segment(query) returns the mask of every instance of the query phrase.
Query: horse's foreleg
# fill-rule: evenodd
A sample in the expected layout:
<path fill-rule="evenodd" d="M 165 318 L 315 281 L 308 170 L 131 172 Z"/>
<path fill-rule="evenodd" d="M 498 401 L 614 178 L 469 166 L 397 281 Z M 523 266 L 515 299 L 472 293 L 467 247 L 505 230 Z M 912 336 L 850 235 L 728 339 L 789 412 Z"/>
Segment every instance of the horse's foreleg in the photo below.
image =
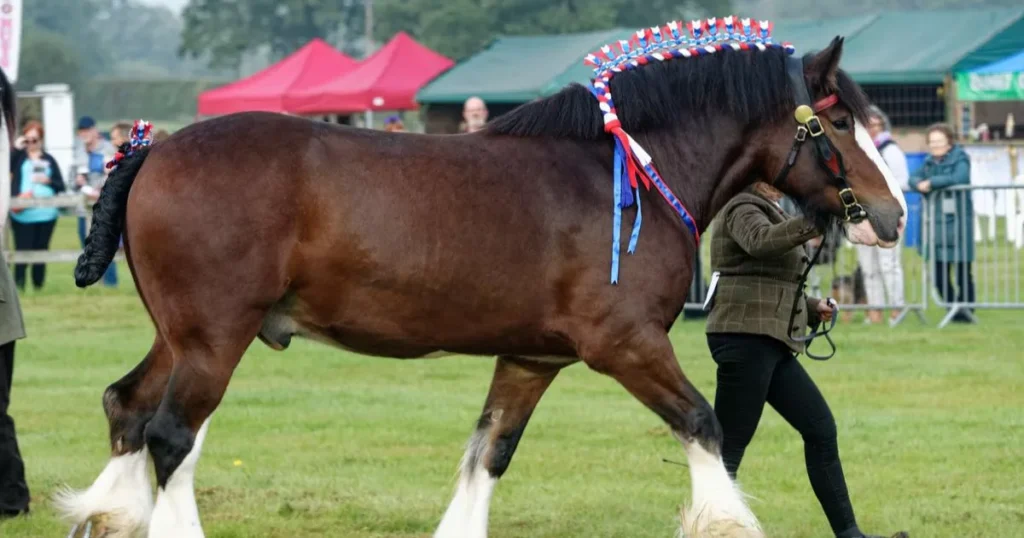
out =
<path fill-rule="evenodd" d="M 147 470 L 148 454 L 143 437 L 145 425 L 155 412 L 165 391 L 172 364 L 170 350 L 158 336 L 146 358 L 129 373 L 106 389 L 103 398 L 103 406 L 108 419 L 112 453 L 110 461 L 94 483 L 86 491 L 63 490 L 56 495 L 55 504 L 58 512 L 76 525 L 76 531 L 83 533 L 88 525 L 91 536 L 132 536 L 145 530 L 148 526 L 153 507 L 152 488 Z"/>
<path fill-rule="evenodd" d="M 435 538 L 484 538 L 487 534 L 489 506 L 492 492 L 498 480 L 506 470 L 533 411 L 539 400 L 564 364 L 540 363 L 514 357 L 499 357 L 488 396 L 476 430 L 470 440 L 462 461 L 459 481 L 456 492 L 435 534 Z"/>
<path fill-rule="evenodd" d="M 721 456 L 722 430 L 712 407 L 683 374 L 664 329 L 652 326 L 610 348 L 597 346 L 582 357 L 590 367 L 613 377 L 638 399 L 665 421 L 683 444 L 688 460 L 691 477 L 692 494 L 691 505 L 682 515 L 682 532 L 687 538 L 720 537 L 762 537 L 759 523 L 744 501 L 740 492 L 728 475 Z"/>

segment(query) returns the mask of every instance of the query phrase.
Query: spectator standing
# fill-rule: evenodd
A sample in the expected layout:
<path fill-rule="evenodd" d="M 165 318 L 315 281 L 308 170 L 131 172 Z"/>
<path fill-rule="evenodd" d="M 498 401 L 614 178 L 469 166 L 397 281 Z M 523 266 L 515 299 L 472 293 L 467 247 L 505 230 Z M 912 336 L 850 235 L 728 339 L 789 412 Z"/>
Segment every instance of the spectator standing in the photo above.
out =
<path fill-rule="evenodd" d="M 122 122 L 118 122 L 111 127 L 110 134 L 110 143 L 116 151 L 123 144 L 128 142 L 132 127 L 131 123 Z"/>
<path fill-rule="evenodd" d="M 76 169 L 75 190 L 82 193 L 95 202 L 108 174 L 105 164 L 113 158 L 116 148 L 100 134 L 94 119 L 88 116 L 84 116 L 79 120 L 77 128 L 77 135 L 79 143 L 74 160 Z M 86 208 L 78 210 L 78 235 L 83 249 L 85 244 L 85 238 L 88 232 L 86 228 Z M 117 287 L 117 276 L 116 263 L 112 262 L 103 277 L 103 285 L 110 287 Z"/>
<path fill-rule="evenodd" d="M 898 243 L 895 248 L 887 249 L 876 246 L 855 245 L 859 264 L 863 272 L 867 302 L 872 305 L 890 304 L 895 307 L 890 312 L 890 320 L 896 319 L 904 302 L 904 290 L 901 247 Z M 906 156 L 891 136 L 891 125 L 885 113 L 873 105 L 869 111 L 868 128 L 876 147 L 889 167 L 902 190 L 909 191 L 909 175 Z M 878 310 L 868 310 L 866 322 L 873 323 L 882 323 L 882 312 Z"/>
<path fill-rule="evenodd" d="M 11 180 L 10 196 L 25 199 L 37 199 L 50 198 L 65 190 L 63 179 L 59 166 L 53 156 L 43 150 L 44 128 L 38 121 L 28 121 L 23 129 L 23 133 L 11 154 L 10 166 Z M 20 251 L 48 250 L 59 213 L 57 208 L 47 207 L 35 207 L 10 211 L 15 250 Z M 45 283 L 46 263 L 32 264 L 32 281 L 35 289 L 41 289 Z M 15 283 L 20 290 L 25 289 L 27 264 L 20 263 L 15 265 Z"/>
<path fill-rule="evenodd" d="M 466 100 L 464 104 L 463 117 L 464 121 L 463 126 L 463 130 L 468 133 L 472 133 L 481 130 L 487 122 L 488 116 L 488 110 L 484 101 L 480 97 L 473 96 Z"/>
<path fill-rule="evenodd" d="M 975 303 L 975 287 L 972 272 L 972 263 L 974 259 L 974 213 L 970 191 L 947 191 L 952 186 L 970 184 L 971 165 L 969 156 L 955 140 L 952 128 L 945 124 L 936 124 L 929 127 L 927 137 L 930 154 L 922 165 L 910 178 L 909 183 L 914 190 L 927 195 L 934 225 L 934 283 L 939 293 L 947 303 Z M 970 316 L 960 312 L 951 319 L 955 322 L 971 322 Z M 958 285 L 955 293 L 950 273 L 952 269 Z M 930 252 L 923 252 L 926 258 Z"/>

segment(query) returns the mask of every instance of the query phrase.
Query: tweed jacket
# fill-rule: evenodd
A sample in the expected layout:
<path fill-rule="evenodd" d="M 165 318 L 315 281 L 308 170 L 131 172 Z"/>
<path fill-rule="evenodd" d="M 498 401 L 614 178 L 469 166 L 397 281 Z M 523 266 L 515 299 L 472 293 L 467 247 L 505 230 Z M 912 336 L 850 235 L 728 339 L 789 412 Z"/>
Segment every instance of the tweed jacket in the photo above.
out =
<path fill-rule="evenodd" d="M 792 328 L 788 326 L 795 295 L 804 293 L 799 284 L 800 278 L 810 261 L 803 243 L 821 234 L 814 225 L 801 218 L 790 217 L 775 203 L 750 192 L 743 192 L 726 204 L 713 224 L 711 243 L 711 269 L 720 273 L 706 327 L 706 333 L 742 333 L 766 335 L 785 343 L 796 353 L 805 351 L 805 343 L 789 340 L 789 335 L 804 336 L 808 323 L 821 323 L 817 312 L 818 298 L 806 298 L 799 304 Z"/>
<path fill-rule="evenodd" d="M 14 282 L 7 265 L 2 248 L 0 248 L 0 346 L 25 336 L 25 332 L 23 320 Z M 5 225 L 10 204 L 11 189 L 8 183 L 11 179 L 11 175 L 3 172 L 0 176 L 0 235 L 5 234 Z M 0 114 L 0 163 L 8 164 L 11 151 L 6 139 L 6 124 Z"/>
<path fill-rule="evenodd" d="M 22 316 L 14 282 L 3 255 L 2 249 L 0 249 L 0 346 L 25 337 L 25 331 Z"/>

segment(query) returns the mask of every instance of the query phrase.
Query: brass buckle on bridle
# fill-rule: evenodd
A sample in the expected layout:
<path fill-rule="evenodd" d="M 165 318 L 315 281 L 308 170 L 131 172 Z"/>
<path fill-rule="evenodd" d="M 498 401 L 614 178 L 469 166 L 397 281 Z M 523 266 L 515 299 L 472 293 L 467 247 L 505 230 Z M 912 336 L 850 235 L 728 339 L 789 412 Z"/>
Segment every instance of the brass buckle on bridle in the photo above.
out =
<path fill-rule="evenodd" d="M 794 112 L 794 117 L 799 124 L 804 127 L 809 134 L 813 137 L 821 136 L 824 133 L 823 126 L 811 107 L 807 105 L 799 105 Z"/>
<path fill-rule="evenodd" d="M 816 137 L 821 136 L 824 132 L 822 124 L 817 116 L 813 116 L 807 123 L 808 131 L 812 137 Z"/>
<path fill-rule="evenodd" d="M 845 221 L 852 222 L 858 222 L 867 217 L 867 213 L 861 204 L 860 204 L 851 188 L 847 187 L 839 191 L 839 197 L 845 209 Z"/>

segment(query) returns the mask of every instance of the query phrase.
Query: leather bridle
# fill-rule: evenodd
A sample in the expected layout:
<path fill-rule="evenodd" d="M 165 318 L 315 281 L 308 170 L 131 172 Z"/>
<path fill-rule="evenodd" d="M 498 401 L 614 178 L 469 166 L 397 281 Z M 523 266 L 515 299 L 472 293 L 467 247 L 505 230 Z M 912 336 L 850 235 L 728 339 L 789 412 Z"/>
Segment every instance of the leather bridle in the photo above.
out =
<path fill-rule="evenodd" d="M 786 59 L 786 68 L 793 90 L 796 107 L 794 117 L 798 125 L 793 144 L 784 164 L 772 183 L 777 188 L 787 177 L 795 163 L 801 149 L 808 138 L 813 142 L 817 162 L 828 175 L 831 181 L 839 190 L 838 194 L 844 209 L 844 221 L 855 223 L 863 221 L 867 217 L 867 213 L 848 184 L 845 164 L 842 155 L 825 134 L 821 121 L 816 114 L 838 104 L 838 96 L 832 94 L 812 104 L 804 76 L 804 61 L 789 55 Z M 833 303 L 828 303 L 832 310 L 831 323 L 819 332 L 816 326 L 807 336 L 795 336 L 791 334 L 801 298 L 806 295 L 802 292 L 806 286 L 807 277 L 828 242 L 827 234 L 823 234 L 822 241 L 802 274 L 798 287 L 799 293 L 795 293 L 788 326 L 789 337 L 793 342 L 805 342 L 805 353 L 809 358 L 817 360 L 828 360 L 836 353 L 836 347 L 829 334 L 834 327 L 838 317 L 838 307 Z M 824 336 L 832 351 L 825 356 L 814 355 L 809 349 L 812 342 L 817 336 Z"/>
<path fill-rule="evenodd" d="M 798 125 L 793 144 L 784 164 L 772 183 L 777 188 L 787 177 L 808 137 L 813 142 L 817 162 L 829 176 L 830 180 L 839 190 L 839 198 L 844 207 L 844 221 L 856 223 L 867 218 L 867 212 L 857 199 L 847 180 L 846 169 L 842 155 L 825 134 L 821 121 L 816 114 L 828 109 L 838 103 L 838 97 L 832 94 L 812 104 L 804 77 L 804 61 L 788 55 L 785 60 L 787 72 L 793 91 L 796 108 L 793 114 Z"/>

